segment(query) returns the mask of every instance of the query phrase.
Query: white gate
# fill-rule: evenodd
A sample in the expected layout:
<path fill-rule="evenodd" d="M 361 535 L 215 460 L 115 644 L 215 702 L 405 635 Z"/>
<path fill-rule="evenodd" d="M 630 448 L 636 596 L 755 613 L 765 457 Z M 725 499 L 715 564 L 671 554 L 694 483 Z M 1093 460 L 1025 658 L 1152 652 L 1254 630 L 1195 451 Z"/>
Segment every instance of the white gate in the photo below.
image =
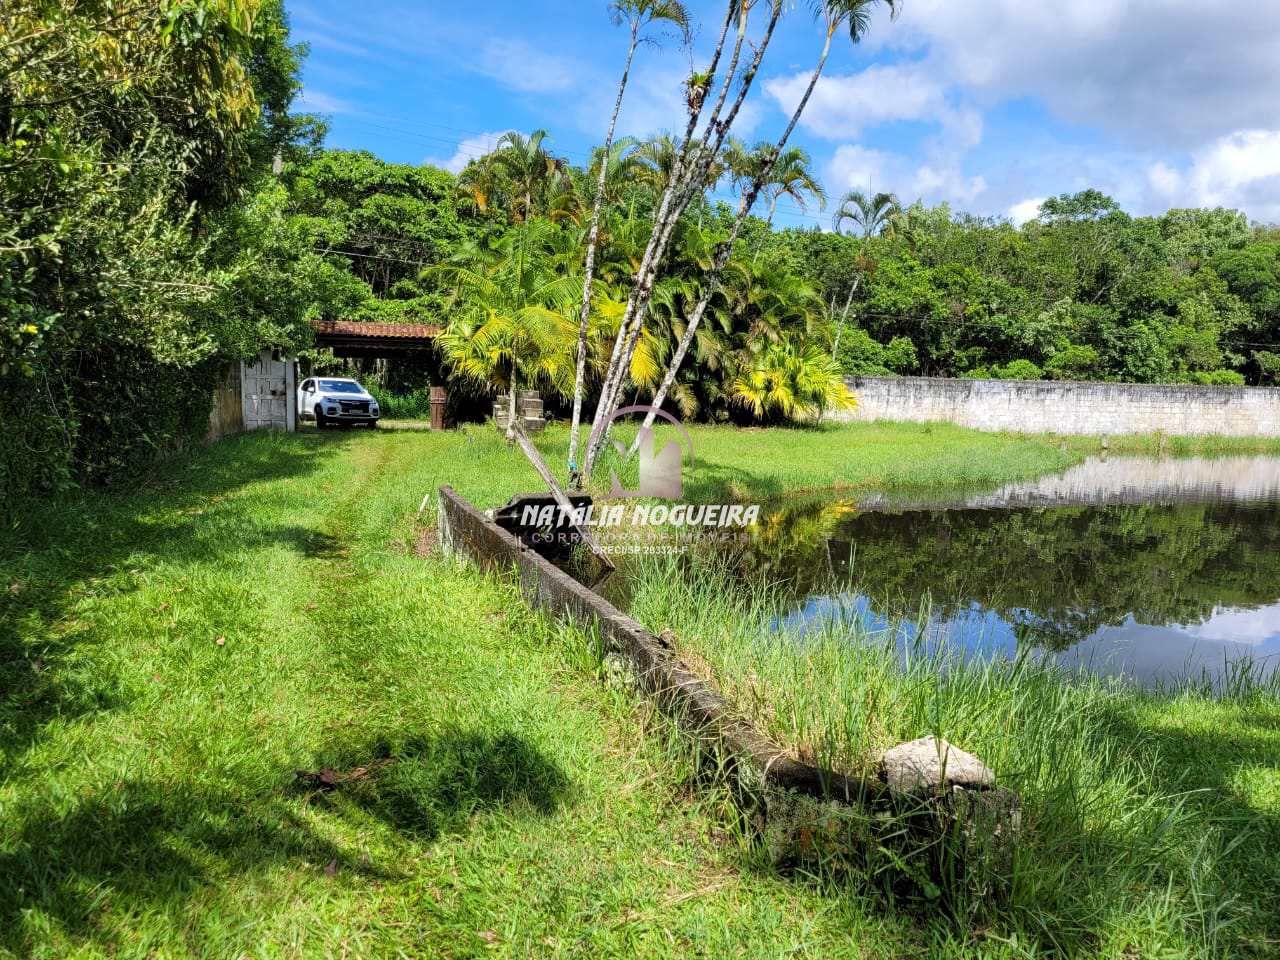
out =
<path fill-rule="evenodd" d="M 241 382 L 245 430 L 267 429 L 296 430 L 296 381 L 294 361 L 276 351 L 263 350 L 255 362 L 243 364 Z"/>

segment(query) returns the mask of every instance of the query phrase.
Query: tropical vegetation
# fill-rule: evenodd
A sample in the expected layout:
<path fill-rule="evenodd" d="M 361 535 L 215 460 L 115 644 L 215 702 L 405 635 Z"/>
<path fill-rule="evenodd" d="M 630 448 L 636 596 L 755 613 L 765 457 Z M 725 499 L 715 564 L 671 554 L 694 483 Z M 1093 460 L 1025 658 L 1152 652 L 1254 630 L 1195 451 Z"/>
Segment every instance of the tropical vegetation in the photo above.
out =
<path fill-rule="evenodd" d="M 522 380 L 544 391 L 551 414 L 579 422 L 627 400 L 660 402 L 688 418 L 745 423 L 815 418 L 851 402 L 838 374 L 1125 380 L 1147 382 L 1275 384 L 1280 376 L 1280 232 L 1229 210 L 1183 210 L 1136 218 L 1094 190 L 1046 200 L 1038 217 L 1021 226 L 855 190 L 828 204 L 811 157 L 782 140 L 748 145 L 732 136 L 732 122 L 750 84 L 723 81 L 761 62 L 745 31 L 752 16 L 767 33 L 786 10 L 776 5 L 729 5 L 715 55 L 685 82 L 690 127 L 642 141 L 610 136 L 582 165 L 557 152 L 549 131 L 510 132 L 459 173 L 388 163 L 368 153 L 323 149 L 323 123 L 290 111 L 304 48 L 290 45 L 280 0 L 177 2 L 128 9 L 19 1 L 4 8 L 5 58 L 0 81 L 0 323 L 0 409 L 10 427 L 0 441 L 0 484 L 12 497 L 133 476 L 156 458 L 200 438 L 206 426 L 210 385 L 226 365 L 266 347 L 302 353 L 319 370 L 344 364 L 309 348 L 311 319 L 413 320 L 450 326 L 437 356 L 360 370 L 385 392 L 408 393 L 446 382 L 462 419 L 487 410 L 478 400 Z M 506 313 L 460 271 L 482 275 L 517 245 L 530 249 L 529 272 L 573 277 L 538 312 Z M 691 26 L 689 10 L 667 0 L 624 0 L 612 9 L 631 36 L 614 110 L 623 100 L 636 53 L 653 41 L 683 43 Z M 506 358 L 477 318 L 489 314 L 539 321 L 537 357 Z M 820 5 L 823 50 L 840 30 L 860 38 L 868 3 Z M 784 402 L 776 384 L 795 376 L 811 385 L 803 402 Z M 584 460 L 575 429 L 570 464 Z"/>
<path fill-rule="evenodd" d="M 83 480 L 108 481 L 132 474 L 168 451 L 201 437 L 208 422 L 212 380 L 226 360 L 303 341 L 314 292 L 350 284 L 349 275 L 325 260 L 285 215 L 283 190 L 265 181 L 274 158 L 293 159 L 307 152 L 324 131 L 312 118 L 290 114 L 302 50 L 290 44 L 281 0 L 166 0 L 148 4 L 12 2 L 0 8 L 0 420 L 0 485 L 6 500 Z"/>

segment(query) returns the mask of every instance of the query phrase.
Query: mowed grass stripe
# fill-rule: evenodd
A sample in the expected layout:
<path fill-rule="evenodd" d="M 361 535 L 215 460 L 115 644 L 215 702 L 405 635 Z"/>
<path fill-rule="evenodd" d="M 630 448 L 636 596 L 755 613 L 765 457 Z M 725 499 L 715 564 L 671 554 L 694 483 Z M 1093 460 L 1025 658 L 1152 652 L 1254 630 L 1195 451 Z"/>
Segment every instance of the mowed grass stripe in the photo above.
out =
<path fill-rule="evenodd" d="M 442 462 L 442 439 L 427 434 L 305 434 L 295 437 L 242 437 L 175 463 L 132 496 L 103 495 L 37 521 L 2 545 L 4 581 L 22 584 L 5 608 L 5 669 L 25 669 L 3 702 L 4 763 L 0 775 L 0 950 L 31 956 L 254 955 L 586 956 L 879 955 L 882 944 L 910 936 L 909 923 L 867 918 L 827 890 L 768 871 L 742 851 L 720 795 L 690 786 L 662 731 L 628 696 L 599 685 L 583 635 L 548 624 L 522 606 L 512 587 L 447 560 L 413 555 L 414 513 L 423 491 L 470 454 L 452 448 L 453 464 Z M 345 770 L 390 749 L 396 778 L 319 797 L 295 788 L 293 771 L 331 763 Z M 523 478 L 520 462 L 492 458 L 482 483 L 510 490 Z"/>

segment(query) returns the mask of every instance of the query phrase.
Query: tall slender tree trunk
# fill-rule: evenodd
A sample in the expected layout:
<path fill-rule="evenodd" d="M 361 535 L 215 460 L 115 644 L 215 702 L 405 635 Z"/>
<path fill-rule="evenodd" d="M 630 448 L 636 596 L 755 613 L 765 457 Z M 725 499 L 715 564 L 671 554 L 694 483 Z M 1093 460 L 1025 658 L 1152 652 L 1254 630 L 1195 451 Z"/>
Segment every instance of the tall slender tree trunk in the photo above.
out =
<path fill-rule="evenodd" d="M 508 423 L 505 435 L 509 444 L 514 443 L 516 436 L 516 419 L 518 415 L 517 392 L 517 386 L 515 373 L 513 369 L 509 387 L 509 400 Z"/>
<path fill-rule="evenodd" d="M 585 260 L 582 306 L 580 310 L 575 379 L 568 457 L 568 466 L 571 482 L 576 483 L 578 449 L 585 376 L 590 313 L 592 304 L 592 288 L 600 222 L 607 179 L 607 169 L 617 122 L 639 37 L 639 19 L 632 22 L 631 39 L 604 146 L 593 209 Z"/>
<path fill-rule="evenodd" d="M 853 297 L 856 290 L 860 284 L 860 278 L 855 277 L 850 287 L 834 340 L 832 359 L 836 359 L 842 334 L 845 328 Z M 832 305 L 834 309 L 834 298 Z"/>
<path fill-rule="evenodd" d="M 617 380 L 626 366 L 620 360 L 626 351 L 633 319 L 638 313 L 643 321 L 643 306 L 651 292 L 654 274 L 659 266 L 670 236 L 665 223 L 677 221 L 688 202 L 682 204 L 685 176 L 698 167 L 689 153 L 705 103 L 705 96 L 695 109 L 691 106 L 685 134 L 674 158 L 671 172 L 662 194 L 652 230 L 621 321 L 603 383 L 587 453 L 587 463 L 583 473 L 589 476 L 600 438 L 605 412 L 614 409 Z M 737 65 L 745 38 L 747 8 L 741 6 L 738 10 L 739 28 L 728 74 L 722 83 L 719 98 L 708 122 L 708 131 L 703 138 L 704 143 L 718 116 Z M 735 16 L 736 0 L 727 3 L 724 23 L 709 69 L 710 78 L 714 78 L 729 30 Z"/>
<path fill-rule="evenodd" d="M 731 63 L 701 142 L 687 160 L 683 151 L 677 164 L 678 182 L 678 201 L 674 210 L 666 210 L 656 223 L 650 244 L 657 247 L 658 255 L 649 265 L 648 275 L 639 278 L 631 296 L 636 308 L 630 303 L 619 335 L 626 334 L 626 340 L 602 392 L 586 456 L 583 474 L 589 476 L 605 441 L 604 423 L 618 407 L 626 372 L 639 340 L 647 307 L 651 298 L 657 268 L 675 230 L 679 217 L 705 182 L 706 176 L 751 88 L 782 12 L 782 3 L 774 3 L 766 29 L 755 49 L 754 56 L 741 81 L 738 93 L 728 114 L 719 120 L 733 79 L 745 37 L 748 7 L 740 7 L 739 30 Z M 690 135 L 696 127 L 698 116 L 690 116 Z M 726 32 L 736 4 L 731 4 L 725 27 Z M 673 177 L 673 187 L 677 187 L 677 178 Z"/>
<path fill-rule="evenodd" d="M 796 108 L 784 133 L 775 145 L 770 163 L 756 175 L 748 191 L 743 198 L 729 238 L 718 251 L 712 266 L 703 284 L 703 293 L 690 318 L 676 351 L 671 360 L 652 405 L 655 410 L 661 407 L 676 376 L 719 282 L 720 275 L 728 261 L 743 225 L 806 106 L 821 75 L 830 52 L 832 32 L 828 31 L 822 53 L 804 94 Z M 645 417 L 644 428 L 651 428 L 657 415 L 651 410 Z"/>

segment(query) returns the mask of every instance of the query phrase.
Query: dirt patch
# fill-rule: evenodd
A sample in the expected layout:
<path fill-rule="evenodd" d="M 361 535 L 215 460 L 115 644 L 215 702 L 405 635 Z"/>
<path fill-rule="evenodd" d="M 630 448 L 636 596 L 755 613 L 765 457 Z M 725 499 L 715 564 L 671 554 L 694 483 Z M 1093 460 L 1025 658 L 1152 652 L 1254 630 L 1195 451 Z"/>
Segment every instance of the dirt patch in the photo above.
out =
<path fill-rule="evenodd" d="M 415 547 L 415 554 L 420 557 L 428 557 L 437 555 L 440 550 L 440 539 L 438 530 L 434 525 L 423 529 L 418 537 Z"/>

